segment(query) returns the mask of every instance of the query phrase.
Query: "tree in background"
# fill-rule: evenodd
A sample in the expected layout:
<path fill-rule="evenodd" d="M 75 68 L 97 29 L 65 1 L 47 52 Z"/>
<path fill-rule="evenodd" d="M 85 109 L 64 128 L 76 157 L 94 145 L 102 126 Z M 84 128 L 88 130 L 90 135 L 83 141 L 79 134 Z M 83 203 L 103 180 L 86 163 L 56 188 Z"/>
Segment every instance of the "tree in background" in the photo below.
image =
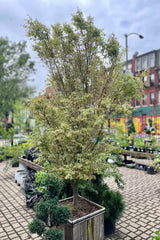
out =
<path fill-rule="evenodd" d="M 96 174 L 101 174 L 106 170 L 108 176 L 118 176 L 118 170 L 112 168 L 111 164 L 106 163 L 107 156 L 105 139 L 106 135 L 104 129 L 106 120 L 110 119 L 120 113 L 127 114 L 131 112 L 130 100 L 142 89 L 142 85 L 138 78 L 133 79 L 131 75 L 123 75 L 122 71 L 121 60 L 120 46 L 115 36 L 111 35 L 106 42 L 104 33 L 94 25 L 93 18 L 91 17 L 84 18 L 82 12 L 78 10 L 76 14 L 73 15 L 71 24 L 56 24 L 48 28 L 37 20 L 28 19 L 26 26 L 28 36 L 34 41 L 33 49 L 38 53 L 38 55 L 48 68 L 50 74 L 49 81 L 51 88 L 50 93 L 34 99 L 30 103 L 31 111 L 36 118 L 38 126 L 43 126 L 43 134 L 35 133 L 35 141 L 41 152 L 38 163 L 42 165 L 47 162 L 49 172 L 56 173 L 60 178 L 69 180 L 72 184 L 73 190 L 74 208 L 77 208 L 78 186 L 81 179 L 85 180 L 94 178 Z M 109 67 L 104 67 L 107 62 Z"/>
<path fill-rule="evenodd" d="M 28 98 L 33 92 L 33 88 L 27 85 L 28 81 L 30 81 L 30 75 L 35 72 L 34 66 L 34 62 L 30 60 L 30 55 L 26 51 L 26 42 L 22 42 L 14 43 L 16 42 L 11 42 L 6 38 L 1 37 L 0 40 L 0 118 L 7 124 L 9 113 L 11 116 L 11 128 L 13 128 L 14 122 L 13 124 L 14 114 L 14 106 L 16 102 Z M 11 140 L 11 145 L 13 145 L 13 134 Z"/>
<path fill-rule="evenodd" d="M 152 135 L 150 134 L 155 135 L 155 128 L 153 126 L 153 120 L 152 119 L 148 119 L 148 126 L 143 129 L 148 136 L 150 137 Z M 147 125 L 147 124 L 146 123 L 146 125 Z"/>
<path fill-rule="evenodd" d="M 11 140 L 11 136 L 15 135 L 14 134 L 14 130 L 12 126 L 11 124 L 11 126 L 8 124 L 5 130 L 4 125 L 1 121 L 0 123 L 0 137 L 2 137 L 5 142 L 5 145 L 7 143 L 10 138 Z"/>
<path fill-rule="evenodd" d="M 13 111 L 13 107 L 16 101 L 28 98 L 33 91 L 33 88 L 27 85 L 28 81 L 30 81 L 30 75 L 35 72 L 34 66 L 34 62 L 30 60 L 30 56 L 26 51 L 26 42 L 22 42 L 14 43 L 16 42 L 11 42 L 6 38 L 1 37 L 0 40 L 0 117 L 5 119 L 6 122 L 9 114 L 9 113 Z"/>
<path fill-rule="evenodd" d="M 25 103 L 24 102 L 16 101 L 15 105 L 13 106 L 14 114 L 14 128 L 16 132 L 22 134 L 26 129 L 26 121 L 28 120 L 29 116 L 29 112 L 27 108 Z"/>
<path fill-rule="evenodd" d="M 128 135 L 129 137 L 132 133 L 136 133 L 136 132 L 133 120 L 132 118 L 129 118 L 128 123 Z"/>

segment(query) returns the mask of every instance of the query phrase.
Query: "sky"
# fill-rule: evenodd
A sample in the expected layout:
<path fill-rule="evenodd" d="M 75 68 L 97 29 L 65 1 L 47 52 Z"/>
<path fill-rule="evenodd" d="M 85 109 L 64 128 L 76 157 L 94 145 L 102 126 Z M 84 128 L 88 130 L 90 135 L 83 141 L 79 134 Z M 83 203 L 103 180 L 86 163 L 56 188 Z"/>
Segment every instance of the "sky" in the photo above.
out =
<path fill-rule="evenodd" d="M 143 35 L 145 39 L 140 39 L 137 35 L 133 34 L 128 36 L 128 55 L 130 60 L 135 52 L 142 54 L 149 51 L 155 50 L 160 48 L 160 0 L 0 0 L 0 37 L 8 37 L 9 40 L 17 42 L 23 40 L 27 41 L 27 50 L 30 54 L 31 58 L 35 63 L 36 72 L 33 77 L 35 81 L 31 84 L 36 88 L 37 93 L 45 89 L 47 76 L 47 69 L 37 56 L 35 52 L 33 52 L 31 42 L 27 37 L 24 25 L 29 15 L 33 20 L 37 19 L 48 26 L 55 24 L 59 22 L 63 24 L 65 22 L 70 23 L 71 15 L 72 14 L 76 13 L 78 7 L 84 14 L 84 16 L 91 16 L 94 18 L 94 22 L 97 27 L 103 30 L 107 37 L 113 33 L 115 34 L 122 47 L 125 47 L 125 34 L 136 33 Z"/>

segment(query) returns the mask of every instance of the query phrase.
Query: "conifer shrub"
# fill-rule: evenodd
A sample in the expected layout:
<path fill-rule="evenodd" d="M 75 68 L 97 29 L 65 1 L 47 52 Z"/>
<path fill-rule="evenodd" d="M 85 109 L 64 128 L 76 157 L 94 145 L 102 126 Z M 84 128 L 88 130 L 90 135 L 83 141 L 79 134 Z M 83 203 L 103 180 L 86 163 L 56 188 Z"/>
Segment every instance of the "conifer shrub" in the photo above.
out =
<path fill-rule="evenodd" d="M 114 191 L 109 189 L 108 185 L 104 183 L 101 175 L 98 175 L 95 180 L 85 182 L 81 183 L 80 188 L 80 194 L 84 197 L 88 198 L 88 199 L 97 203 L 105 207 L 105 210 L 104 219 L 109 219 L 113 222 L 117 222 L 116 221 L 121 215 L 123 211 L 125 206 L 125 202 L 123 201 L 123 197 L 121 193 L 118 191 Z"/>
<path fill-rule="evenodd" d="M 36 179 L 37 185 L 38 190 L 44 194 L 43 198 L 35 205 L 35 211 L 36 217 L 29 225 L 29 231 L 32 233 L 36 233 L 40 236 L 42 236 L 41 240 L 62 240 L 63 238 L 63 232 L 57 228 L 59 225 L 67 223 L 70 216 L 70 211 L 68 206 L 58 206 L 58 201 L 62 186 L 62 183 L 56 179 L 56 177 L 52 174 L 47 173 L 43 171 L 42 172 L 38 172 L 36 175 Z"/>

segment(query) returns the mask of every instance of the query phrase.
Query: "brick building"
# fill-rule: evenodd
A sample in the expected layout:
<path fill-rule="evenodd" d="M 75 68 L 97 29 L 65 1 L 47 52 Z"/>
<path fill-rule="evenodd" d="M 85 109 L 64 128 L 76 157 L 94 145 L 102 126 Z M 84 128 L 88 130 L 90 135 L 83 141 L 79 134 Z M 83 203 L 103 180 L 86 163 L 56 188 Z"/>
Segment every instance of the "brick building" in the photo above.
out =
<path fill-rule="evenodd" d="M 139 55 L 136 53 L 134 54 L 132 59 L 128 61 L 128 71 L 132 73 L 134 75 L 138 74 L 138 72 L 142 72 L 147 69 L 148 69 L 148 76 L 143 77 L 143 81 L 145 86 L 144 91 L 143 98 L 139 101 L 135 99 L 133 102 L 133 107 L 135 107 L 135 110 L 133 112 L 133 119 L 136 129 L 137 133 L 141 134 L 143 132 L 143 128 L 147 125 L 148 125 L 148 118 L 152 119 L 153 123 L 153 126 L 156 130 L 156 134 L 160 134 L 160 49 L 156 50 L 155 50 Z M 124 65 L 124 69 L 125 71 L 125 67 Z"/>

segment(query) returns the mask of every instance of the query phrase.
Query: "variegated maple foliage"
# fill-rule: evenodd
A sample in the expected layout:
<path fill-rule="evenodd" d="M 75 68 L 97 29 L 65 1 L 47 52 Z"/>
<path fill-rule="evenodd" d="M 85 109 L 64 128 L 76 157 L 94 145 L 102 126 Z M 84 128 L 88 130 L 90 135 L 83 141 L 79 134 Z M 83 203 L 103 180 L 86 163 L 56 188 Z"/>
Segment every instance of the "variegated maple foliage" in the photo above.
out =
<path fill-rule="evenodd" d="M 110 164 L 106 163 L 107 153 L 105 140 L 106 134 L 104 130 L 107 120 L 121 113 L 128 114 L 131 110 L 130 102 L 133 97 L 138 94 L 142 88 L 142 84 L 139 80 L 130 75 L 122 73 L 121 54 L 120 46 L 115 36 L 111 35 L 106 41 L 103 31 L 94 26 L 93 18 L 89 17 L 85 18 L 79 9 L 76 14 L 72 16 L 71 24 L 66 23 L 53 25 L 49 28 L 41 23 L 37 20 L 28 19 L 26 26 L 28 36 L 33 40 L 33 47 L 42 61 L 45 63 L 49 71 L 49 76 L 48 81 L 50 86 L 49 91 L 40 97 L 33 99 L 30 103 L 30 108 L 37 121 L 37 127 L 41 126 L 43 134 L 39 132 L 35 133 L 35 140 L 42 153 L 38 160 L 40 164 L 48 166 L 48 170 L 54 173 L 64 179 L 68 179 L 72 183 L 74 195 L 74 207 L 77 207 L 78 184 L 81 179 L 85 180 L 94 178 L 95 174 L 100 174 L 105 171 L 116 178 L 119 178 L 118 171 Z"/>

